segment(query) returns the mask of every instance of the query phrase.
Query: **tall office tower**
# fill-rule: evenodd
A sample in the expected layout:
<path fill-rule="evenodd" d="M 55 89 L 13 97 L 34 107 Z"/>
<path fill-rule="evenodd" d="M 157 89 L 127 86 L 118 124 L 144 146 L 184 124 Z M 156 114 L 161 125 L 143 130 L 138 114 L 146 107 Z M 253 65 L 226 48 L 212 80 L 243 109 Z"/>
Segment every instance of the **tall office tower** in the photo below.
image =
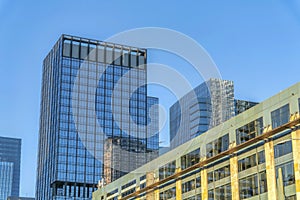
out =
<path fill-rule="evenodd" d="M 2 137 L 0 137 L 0 199 L 6 200 L 8 196 L 13 196 L 11 195 L 17 196 L 19 195 L 20 179 L 20 173 L 21 151 L 21 139 Z"/>
<path fill-rule="evenodd" d="M 238 100 L 234 101 L 234 85 L 232 81 L 217 79 L 213 78 L 201 84 L 185 95 L 170 107 L 170 150 L 205 132 L 210 129 L 218 125 L 234 116 L 235 112 L 239 113 L 255 105 L 255 103 Z"/>
<path fill-rule="evenodd" d="M 158 155 L 158 131 L 157 124 L 158 110 L 156 106 L 151 106 L 159 100 L 147 96 L 147 71 L 146 67 L 147 51 L 143 49 L 71 36 L 63 35 L 58 41 L 45 59 L 43 65 L 43 73 L 39 144 L 36 195 L 36 200 L 55 199 L 91 199 L 92 192 L 97 188 L 97 182 L 103 178 L 108 182 L 116 179 L 136 168 L 144 164 Z M 149 116 L 152 112 L 157 113 L 150 120 Z M 105 148 L 110 146 L 110 150 Z"/>

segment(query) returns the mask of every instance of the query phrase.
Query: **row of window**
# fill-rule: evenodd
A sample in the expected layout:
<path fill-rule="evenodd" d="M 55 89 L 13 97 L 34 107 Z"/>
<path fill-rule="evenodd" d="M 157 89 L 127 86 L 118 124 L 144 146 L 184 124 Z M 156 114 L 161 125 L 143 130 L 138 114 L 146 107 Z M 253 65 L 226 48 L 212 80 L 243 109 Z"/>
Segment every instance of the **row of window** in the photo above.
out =
<path fill-rule="evenodd" d="M 266 171 L 262 171 L 255 174 L 239 179 L 239 189 L 240 199 L 244 199 L 252 197 L 267 192 L 267 182 Z M 281 170 L 283 185 L 287 186 L 295 183 L 294 170 L 293 161 L 276 166 L 276 180 L 278 180 L 280 171 Z M 231 185 L 227 184 L 222 186 L 211 189 L 208 192 L 210 200 L 216 199 L 220 199 L 224 200 L 231 199 Z M 182 183 L 182 194 L 183 194 L 201 187 L 201 176 L 196 178 Z M 225 177 L 230 176 L 230 169 L 229 165 L 224 167 L 220 168 L 213 171 L 212 175 L 208 175 L 208 180 L 212 176 L 214 177 L 213 180 L 219 180 Z M 170 199 L 176 197 L 176 192 L 175 187 L 170 189 L 169 189 L 160 193 L 160 199 Z M 131 182 L 126 185 L 121 189 L 123 189 L 137 183 L 135 182 Z"/>
<path fill-rule="evenodd" d="M 91 198 L 92 196 L 92 192 L 96 190 L 96 187 L 89 187 L 79 186 L 69 185 L 71 183 L 67 183 L 68 185 L 64 185 L 62 184 L 52 188 L 54 197 L 55 196 L 58 196 L 58 199 L 60 196 L 69 197 L 76 197 Z"/>
<path fill-rule="evenodd" d="M 146 63 L 145 52 L 130 51 L 123 49 L 114 48 L 100 45 L 89 44 L 70 40 L 64 40 L 63 45 L 63 57 L 69 57 L 77 59 L 85 59 L 91 61 L 105 63 L 125 66 L 136 67 L 139 65 L 143 65 Z"/>
<path fill-rule="evenodd" d="M 245 142 L 263 133 L 263 118 L 261 117 L 237 129 L 236 130 L 236 138 L 237 144 L 240 144 Z M 272 126 L 273 129 L 278 127 L 284 124 L 289 122 L 290 114 L 289 104 L 287 104 L 271 112 L 271 116 Z"/>
<path fill-rule="evenodd" d="M 123 66 L 105 65 L 97 63 L 77 62 L 78 60 L 73 59 L 72 61 L 69 61 L 64 58 L 63 61 L 62 66 L 62 74 L 75 74 L 80 70 L 84 74 L 94 74 L 98 73 L 99 74 L 101 73 L 107 75 L 119 75 L 119 76 L 127 74 L 125 73 L 130 73 L 127 75 L 135 77 L 145 76 L 147 71 L 143 70 L 136 70 L 138 69 L 132 70 L 132 68 L 131 68 Z"/>

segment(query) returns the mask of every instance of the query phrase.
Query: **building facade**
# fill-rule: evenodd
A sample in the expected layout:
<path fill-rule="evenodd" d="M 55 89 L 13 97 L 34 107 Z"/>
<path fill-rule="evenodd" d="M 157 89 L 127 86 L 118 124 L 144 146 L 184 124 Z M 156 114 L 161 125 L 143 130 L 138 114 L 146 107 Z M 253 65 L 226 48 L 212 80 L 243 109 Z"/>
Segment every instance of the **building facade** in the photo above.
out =
<path fill-rule="evenodd" d="M 92 191 L 94 191 L 99 180 L 112 181 L 126 174 L 130 171 L 144 164 L 151 159 L 158 156 L 158 129 L 154 124 L 158 119 L 148 117 L 148 111 L 159 112 L 156 106 L 148 107 L 155 102 L 159 102 L 157 98 L 147 96 L 147 71 L 146 67 L 147 59 L 147 51 L 143 49 L 71 36 L 63 35 L 58 41 L 45 59 L 43 65 L 43 74 L 38 161 L 36 195 L 36 200 L 53 199 L 91 199 Z M 110 151 L 104 149 L 110 144 Z M 129 155 L 139 155 L 139 159 Z"/>
<path fill-rule="evenodd" d="M 189 92 L 171 106 L 170 111 L 170 150 L 182 144 L 216 126 L 236 115 L 248 109 L 257 104 L 258 103 L 234 99 L 234 86 L 233 81 L 217 79 L 213 78 L 199 85 L 193 90 Z"/>
<path fill-rule="evenodd" d="M 97 190 L 93 195 L 93 200 L 137 199 L 170 200 L 211 200 L 215 199 L 232 200 L 248 199 L 254 200 L 258 199 L 267 200 L 300 200 L 300 175 L 299 171 L 300 157 L 300 83 L 293 86 L 266 100 L 252 108 L 234 117 L 161 156 L 129 174 Z"/>
<path fill-rule="evenodd" d="M 15 195 L 19 195 L 20 183 L 20 174 L 21 152 L 21 139 L 2 137 L 0 137 L 0 199 L 2 199 L 6 200 L 8 196 Z"/>

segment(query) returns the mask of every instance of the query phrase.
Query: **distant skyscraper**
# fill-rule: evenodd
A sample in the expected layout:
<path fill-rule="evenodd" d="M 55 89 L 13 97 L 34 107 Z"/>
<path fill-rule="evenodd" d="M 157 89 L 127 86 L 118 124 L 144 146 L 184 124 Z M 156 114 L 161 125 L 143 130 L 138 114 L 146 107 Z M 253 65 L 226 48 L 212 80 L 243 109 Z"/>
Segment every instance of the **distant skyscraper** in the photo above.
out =
<path fill-rule="evenodd" d="M 257 102 L 246 101 L 244 100 L 239 100 L 235 99 L 234 101 L 235 107 L 235 115 L 237 115 L 254 106 L 258 104 Z"/>
<path fill-rule="evenodd" d="M 21 151 L 21 139 L 10 138 L 4 137 L 0 137 L 0 199 L 6 200 L 8 196 L 13 196 L 11 195 L 17 196 L 19 195 L 20 181 L 20 173 Z"/>
<path fill-rule="evenodd" d="M 232 81 L 217 79 L 211 79 L 196 87 L 194 90 L 189 92 L 171 106 L 170 111 L 170 150 L 182 144 L 216 126 L 229 119 L 239 113 L 255 105 L 256 103 L 239 100 L 234 100 L 234 85 Z"/>
<path fill-rule="evenodd" d="M 108 183 L 118 178 L 158 156 L 158 124 L 158 108 L 154 106 L 152 110 L 157 114 L 149 118 L 149 106 L 158 102 L 157 98 L 147 96 L 147 71 L 146 66 L 147 54 L 146 50 L 137 48 L 70 36 L 63 35 L 55 45 L 44 61 L 43 68 L 42 98 L 41 107 L 37 179 L 36 200 L 55 199 L 90 199 L 92 193 L 96 188 L 98 182 L 103 176 Z M 146 126 L 151 122 L 153 126 Z"/>

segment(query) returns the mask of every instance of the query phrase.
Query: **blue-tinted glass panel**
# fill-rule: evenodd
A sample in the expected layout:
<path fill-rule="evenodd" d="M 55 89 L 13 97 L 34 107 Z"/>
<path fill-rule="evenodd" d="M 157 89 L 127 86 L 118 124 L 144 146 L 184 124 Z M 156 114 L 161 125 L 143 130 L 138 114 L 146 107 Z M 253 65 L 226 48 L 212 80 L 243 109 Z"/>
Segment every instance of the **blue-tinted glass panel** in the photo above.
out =
<path fill-rule="evenodd" d="M 287 104 L 278 109 L 271 112 L 272 128 L 276 128 L 284 124 L 289 122 L 290 114 L 289 104 Z"/>

